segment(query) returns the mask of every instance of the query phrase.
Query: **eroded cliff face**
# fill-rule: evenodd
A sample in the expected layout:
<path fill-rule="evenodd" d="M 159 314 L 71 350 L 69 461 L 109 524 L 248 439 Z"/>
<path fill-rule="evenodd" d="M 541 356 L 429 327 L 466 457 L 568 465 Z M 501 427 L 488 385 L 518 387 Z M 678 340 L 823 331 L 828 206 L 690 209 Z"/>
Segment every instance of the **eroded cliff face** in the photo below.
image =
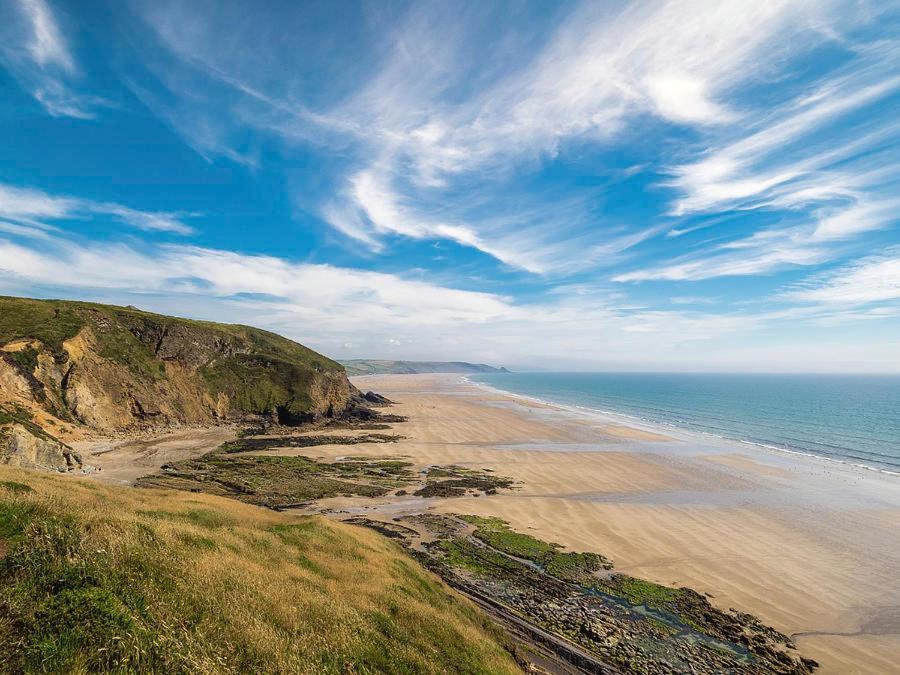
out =
<path fill-rule="evenodd" d="M 350 403 L 353 392 L 342 366 L 290 340 L 254 328 L 176 319 L 132 309 L 82 303 L 0 298 L 0 406 L 11 406 L 48 435 L 66 441 L 86 432 L 110 432 L 188 424 L 205 424 L 265 420 L 292 424 L 341 415 Z M 0 449 L 0 457 L 10 457 L 10 447 L 23 457 L 41 456 L 40 437 L 27 450 L 23 429 L 14 432 L 8 420 Z"/>
<path fill-rule="evenodd" d="M 16 466 L 66 472 L 79 470 L 83 468 L 81 457 L 68 446 L 58 440 L 43 434 L 25 424 L 15 422 L 0 426 L 0 463 Z"/>

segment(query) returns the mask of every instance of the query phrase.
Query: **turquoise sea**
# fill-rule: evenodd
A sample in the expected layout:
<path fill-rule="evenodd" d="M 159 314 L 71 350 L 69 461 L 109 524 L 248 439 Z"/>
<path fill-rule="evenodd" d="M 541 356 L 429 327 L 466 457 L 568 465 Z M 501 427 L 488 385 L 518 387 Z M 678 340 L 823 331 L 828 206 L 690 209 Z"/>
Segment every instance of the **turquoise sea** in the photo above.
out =
<path fill-rule="evenodd" d="M 469 379 L 492 387 L 554 403 L 602 412 L 626 415 L 650 423 L 705 433 L 776 449 L 814 455 L 900 474 L 900 376 L 598 373 L 492 373 L 473 375 Z"/>

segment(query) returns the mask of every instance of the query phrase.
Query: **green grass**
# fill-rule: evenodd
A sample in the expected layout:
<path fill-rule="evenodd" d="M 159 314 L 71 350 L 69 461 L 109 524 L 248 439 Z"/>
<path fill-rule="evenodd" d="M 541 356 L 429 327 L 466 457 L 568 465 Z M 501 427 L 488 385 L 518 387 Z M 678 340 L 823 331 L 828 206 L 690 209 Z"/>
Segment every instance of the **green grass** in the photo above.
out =
<path fill-rule="evenodd" d="M 163 519 L 178 520 L 197 525 L 206 529 L 215 529 L 221 527 L 231 526 L 235 524 L 234 518 L 226 516 L 219 512 L 207 509 L 190 509 L 185 511 L 175 512 L 155 510 L 145 511 L 141 511 L 140 514 L 156 519 Z"/>
<path fill-rule="evenodd" d="M 98 318 L 118 321 L 132 325 L 141 323 L 165 326 L 177 326 L 210 332 L 226 339 L 230 338 L 243 343 L 257 353 L 307 362 L 322 369 L 340 370 L 341 366 L 336 362 L 282 336 L 263 330 L 238 324 L 226 324 L 167 316 L 126 307 L 87 302 L 33 299 L 7 296 L 0 296 L 0 344 L 19 339 L 36 339 L 61 352 L 63 342 L 75 336 L 88 322 L 95 323 Z"/>
<path fill-rule="evenodd" d="M 115 672 L 420 673 L 510 673 L 518 671 L 486 617 L 453 593 L 390 542 L 372 532 L 311 517 L 294 517 L 207 495 L 104 487 L 75 479 L 0 467 L 0 672 Z M 8 485 L 27 485 L 31 490 L 9 489 Z"/>
<path fill-rule="evenodd" d="M 142 342 L 126 328 L 111 320 L 110 323 L 99 326 L 94 330 L 98 345 L 99 354 L 114 363 L 124 366 L 139 380 L 149 382 L 165 378 L 165 368 L 164 363 L 158 360 L 148 345 Z"/>
<path fill-rule="evenodd" d="M 172 465 L 166 472 L 142 478 L 136 483 L 140 487 L 163 487 L 228 496 L 249 503 L 271 507 L 276 507 L 339 495 L 380 496 L 397 486 L 405 485 L 412 475 L 405 467 L 398 467 L 391 460 L 385 468 L 377 459 L 367 462 L 319 462 L 303 456 L 237 456 L 226 454 L 211 453 L 200 458 Z"/>
<path fill-rule="evenodd" d="M 9 353 L 8 356 L 16 365 L 20 371 L 29 375 L 33 374 L 38 365 L 37 350 L 30 346 L 18 351 Z"/>
<path fill-rule="evenodd" d="M 626 575 L 616 574 L 603 582 L 602 586 L 598 585 L 599 589 L 610 594 L 625 597 L 632 605 L 645 605 L 658 608 L 665 608 L 670 603 L 676 602 L 682 596 L 682 590 L 665 586 Z"/>
<path fill-rule="evenodd" d="M 29 492 L 34 491 L 27 484 L 15 481 L 0 481 L 0 488 L 1 488 L 14 493 Z"/>
<path fill-rule="evenodd" d="M 0 539 L 10 540 L 15 538 L 21 534 L 30 522 L 33 510 L 32 505 L 9 499 L 5 499 L 0 502 Z M 27 492 L 19 487 L 10 492 L 20 493 Z M 5 483 L 15 483 L 18 481 L 5 481 Z"/>
<path fill-rule="evenodd" d="M 264 413 L 281 406 L 288 417 L 300 417 L 312 407 L 312 400 L 309 393 L 314 372 L 306 365 L 264 355 L 236 355 L 231 357 L 219 359 L 200 369 L 200 373 L 214 396 L 223 393 L 228 395 L 235 408 L 248 413 Z"/>
<path fill-rule="evenodd" d="M 415 475 L 410 469 L 413 465 L 407 460 L 371 458 L 353 458 L 332 462 L 322 462 L 303 456 L 240 455 L 236 453 L 248 446 L 258 450 L 270 444 L 276 447 L 287 442 L 280 439 L 241 439 L 221 445 L 217 450 L 197 458 L 169 465 L 160 473 L 139 479 L 135 485 L 142 487 L 162 487 L 227 496 L 260 506 L 277 507 L 340 495 L 379 496 L 415 481 Z"/>
<path fill-rule="evenodd" d="M 261 357 L 304 365 L 315 370 L 340 372 L 343 368 L 340 364 L 304 346 L 271 332 L 238 324 L 225 324 L 161 315 L 136 309 L 96 303 L 54 300 L 45 300 L 0 296 L 0 345 L 19 339 L 37 339 L 55 353 L 63 354 L 63 342 L 75 336 L 85 325 L 110 329 L 104 347 L 112 358 L 129 358 L 136 347 L 125 333 L 134 337 L 148 332 L 146 328 L 175 328 L 198 331 L 239 347 L 244 351 Z"/>
<path fill-rule="evenodd" d="M 439 545 L 444 555 L 444 561 L 450 566 L 463 569 L 483 577 L 494 578 L 502 578 L 518 574 L 521 570 L 522 565 L 496 552 L 479 547 L 463 539 L 442 540 Z"/>
<path fill-rule="evenodd" d="M 0 296 L 0 345 L 19 339 L 37 339 L 46 345 L 54 355 L 60 356 L 64 354 L 62 343 L 75 336 L 86 322 L 77 314 L 77 308 L 80 303 L 69 303 Z"/>
<path fill-rule="evenodd" d="M 74 337 L 87 325 L 94 327 L 101 355 L 117 363 L 127 366 L 135 374 L 143 378 L 159 376 L 159 366 L 154 361 L 152 352 L 116 321 L 119 308 L 91 303 L 4 297 L 0 297 L 0 345 L 19 339 L 31 339 L 40 341 L 58 360 L 65 360 L 64 342 Z M 32 349 L 33 354 L 20 357 L 26 359 L 21 365 L 33 373 L 37 353 Z M 23 354 L 27 349 L 15 354 Z"/>
<path fill-rule="evenodd" d="M 592 579 L 591 574 L 599 570 L 612 568 L 611 563 L 601 555 L 589 552 L 564 552 L 559 544 L 546 542 L 530 535 L 512 531 L 506 522 L 498 518 L 487 518 L 476 516 L 460 516 L 467 522 L 476 526 L 474 536 L 497 550 L 515 557 L 529 560 L 541 565 L 545 572 L 563 580 L 580 582 Z"/>

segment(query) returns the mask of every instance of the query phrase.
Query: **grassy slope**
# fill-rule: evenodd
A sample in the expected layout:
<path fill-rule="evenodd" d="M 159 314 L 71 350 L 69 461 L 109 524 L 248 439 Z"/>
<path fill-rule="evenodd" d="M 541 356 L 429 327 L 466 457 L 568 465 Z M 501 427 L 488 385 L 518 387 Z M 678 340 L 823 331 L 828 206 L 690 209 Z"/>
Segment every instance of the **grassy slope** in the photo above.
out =
<path fill-rule="evenodd" d="M 75 671 L 106 669 L 209 672 L 516 672 L 515 665 L 499 645 L 490 624 L 466 602 L 458 599 L 389 541 L 376 534 L 318 518 L 287 516 L 218 497 L 180 492 L 105 487 L 89 481 L 0 467 L 0 671 L 42 670 Z"/>
<path fill-rule="evenodd" d="M 226 337 L 234 338 L 253 346 L 255 354 L 305 363 L 323 370 L 340 370 L 340 364 L 304 346 L 276 334 L 256 328 L 235 324 L 225 324 L 167 316 L 130 308 L 86 302 L 36 299 L 0 296 L 0 345 L 14 340 L 29 338 L 41 340 L 55 352 L 62 352 L 62 343 L 73 336 L 88 323 L 87 312 L 96 312 L 111 319 L 139 319 L 162 325 L 179 325 Z M 133 344 L 111 344 L 117 340 L 129 342 L 128 337 L 113 330 L 108 347 L 111 357 L 126 357 Z"/>

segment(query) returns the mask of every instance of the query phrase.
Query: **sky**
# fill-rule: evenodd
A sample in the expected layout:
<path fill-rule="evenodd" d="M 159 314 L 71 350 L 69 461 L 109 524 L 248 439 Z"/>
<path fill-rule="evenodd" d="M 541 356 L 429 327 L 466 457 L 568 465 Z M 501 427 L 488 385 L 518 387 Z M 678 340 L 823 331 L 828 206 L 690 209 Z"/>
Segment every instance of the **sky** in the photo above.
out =
<path fill-rule="evenodd" d="M 900 373 L 900 4 L 859 0 L 505 2 L 115 0 L 0 0 L 0 294 L 92 300 L 189 317 L 263 326 L 334 357 L 471 360 L 521 369 Z"/>

